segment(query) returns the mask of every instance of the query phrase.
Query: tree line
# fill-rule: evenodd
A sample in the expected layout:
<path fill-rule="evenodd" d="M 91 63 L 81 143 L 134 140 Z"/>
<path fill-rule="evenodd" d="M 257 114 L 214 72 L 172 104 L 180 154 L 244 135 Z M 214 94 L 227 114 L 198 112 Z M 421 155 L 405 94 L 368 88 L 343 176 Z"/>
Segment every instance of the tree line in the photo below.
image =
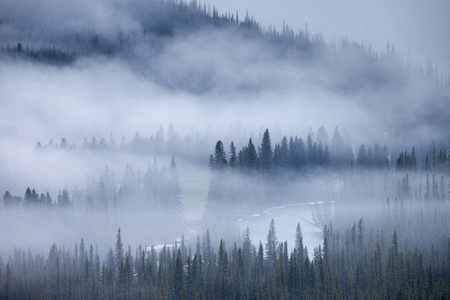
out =
<path fill-rule="evenodd" d="M 193 161 L 202 161 L 202 155 L 207 155 L 207 149 L 203 146 L 209 142 L 208 136 L 203 136 L 197 131 L 189 133 L 184 136 L 180 136 L 177 132 L 173 124 L 170 124 L 166 130 L 162 124 L 157 131 L 147 136 L 142 135 L 138 131 L 132 136 L 127 138 L 123 136 L 119 139 L 115 138 L 113 133 L 110 133 L 109 137 L 100 137 L 84 138 L 83 142 L 79 144 L 74 142 L 70 142 L 68 138 L 62 137 L 59 142 L 52 139 L 46 144 L 38 141 L 35 146 L 37 152 L 55 149 L 56 150 L 77 152 L 78 151 L 87 151 L 95 153 L 111 153 L 124 152 L 136 154 L 152 156 L 173 155 L 179 157 L 187 158 Z"/>
<path fill-rule="evenodd" d="M 173 247 L 165 246 L 160 250 L 139 246 L 134 250 L 124 247 L 119 228 L 115 246 L 111 247 L 103 259 L 93 245 L 87 246 L 83 240 L 73 250 L 63 247 L 52 246 L 47 257 L 17 248 L 6 261 L 0 260 L 0 298 L 5 299 L 202 299 L 332 299 L 359 298 L 382 299 L 447 299 L 450 295 L 450 238 L 447 231 L 436 244 L 429 244 L 425 240 L 420 248 L 407 247 L 406 238 L 397 232 L 394 227 L 386 231 L 367 230 L 362 220 L 349 229 L 341 232 L 325 227 L 323 244 L 314 249 L 311 256 L 303 243 L 303 236 L 300 224 L 296 228 L 295 245 L 290 247 L 286 242 L 278 242 L 275 223 L 272 219 L 265 243 L 252 244 L 249 228 L 245 231 L 242 242 L 229 246 L 221 239 L 217 251 L 213 248 L 209 231 L 201 239 L 198 235 L 195 243 L 187 245 L 184 239 Z M 442 226 L 437 233 L 442 233 Z"/>
<path fill-rule="evenodd" d="M 260 146 L 255 146 L 252 139 L 238 152 L 232 141 L 230 145 L 229 155 L 220 139 L 215 145 L 214 154 L 209 155 L 209 165 L 211 174 L 205 218 L 211 229 L 226 223 L 226 218 L 234 218 L 243 215 L 251 215 L 263 208 L 294 203 L 317 201 L 324 204 L 313 206 L 314 224 L 322 228 L 330 218 L 344 220 L 349 211 L 345 207 L 352 206 L 356 218 L 365 212 L 367 205 L 381 208 L 384 200 L 389 198 L 401 201 L 445 201 L 450 199 L 450 189 L 447 178 L 449 166 L 446 162 L 449 158 L 446 151 L 441 150 L 429 164 L 425 164 L 420 167 L 416 162 L 421 160 L 416 154 L 414 146 L 410 152 L 402 151 L 395 160 L 386 146 L 381 147 L 376 144 L 372 147 L 360 146 L 359 151 L 351 150 L 350 146 L 345 146 L 336 127 L 330 143 L 325 130 L 321 127 L 314 140 L 309 134 L 306 143 L 299 137 L 284 138 L 272 148 L 270 133 L 266 128 Z"/>
<path fill-rule="evenodd" d="M 261 144 L 256 146 L 250 137 L 247 145 L 243 146 L 239 152 L 232 141 L 229 147 L 229 158 L 221 140 L 217 141 L 214 150 L 214 154 L 209 155 L 209 169 L 220 170 L 225 168 L 236 169 L 247 172 L 252 170 L 267 174 L 272 173 L 278 174 L 289 170 L 300 171 L 310 171 L 316 168 L 351 167 L 356 167 L 366 169 L 394 169 L 400 171 L 410 172 L 419 170 L 445 172 L 450 171 L 450 156 L 446 149 L 437 150 L 434 146 L 431 151 L 427 151 L 422 160 L 422 167 L 418 165 L 414 146 L 410 151 L 400 152 L 395 160 L 386 145 L 382 146 L 376 145 L 367 147 L 363 144 L 353 150 L 351 146 L 344 143 L 337 127 L 330 142 L 328 139 L 328 135 L 322 125 L 318 131 L 315 142 L 310 133 L 305 141 L 297 136 L 288 138 L 284 136 L 273 148 L 269 130 L 265 130 L 262 139 Z"/>
<path fill-rule="evenodd" d="M 387 44 L 387 49 L 385 53 L 373 51 L 371 45 L 366 45 L 361 42 L 352 42 L 345 38 L 340 39 L 327 45 L 323 40 L 321 34 L 313 34 L 308 29 L 308 25 L 298 31 L 294 31 L 292 27 L 283 22 L 282 28 L 278 29 L 274 26 L 263 27 L 251 16 L 247 13 L 241 18 L 238 13 L 219 13 L 216 8 L 196 1 L 148 1 L 144 3 L 128 3 L 128 7 L 140 24 L 139 31 L 125 32 L 119 31 L 108 36 L 95 32 L 78 32 L 72 31 L 56 36 L 53 32 L 48 33 L 42 27 L 40 32 L 35 31 L 33 24 L 29 24 L 29 32 L 41 35 L 43 43 L 57 43 L 60 47 L 43 47 L 37 50 L 23 44 L 19 39 L 16 46 L 12 47 L 8 45 L 2 48 L 4 53 L 18 57 L 24 57 L 45 63 L 70 64 L 80 57 L 98 54 L 105 55 L 132 56 L 134 47 L 144 41 L 151 45 L 153 50 L 157 52 L 166 45 L 168 38 L 178 35 L 195 32 L 203 29 L 232 30 L 247 39 L 259 39 L 281 57 L 293 57 L 298 61 L 319 61 L 324 60 L 332 68 L 331 72 L 337 76 L 342 75 L 342 71 L 350 62 L 354 64 L 355 58 L 363 65 L 370 65 L 372 74 L 371 80 L 359 81 L 356 86 L 352 77 L 340 88 L 349 89 L 358 88 L 362 86 L 384 85 L 410 74 L 417 75 L 423 80 L 428 81 L 435 85 L 448 88 L 450 84 L 450 77 L 448 72 L 439 71 L 437 67 L 430 62 L 424 66 L 418 63 L 412 64 L 410 55 L 406 56 L 395 50 L 393 45 Z M 361 68 L 362 72 L 368 72 Z"/>
<path fill-rule="evenodd" d="M 315 142 L 310 133 L 305 141 L 297 136 L 288 138 L 285 135 L 282 140 L 273 147 L 269 130 L 265 130 L 260 146 L 255 146 L 251 138 L 248 143 L 238 152 L 233 142 L 230 143 L 229 160 L 222 141 L 217 141 L 214 152 L 209 158 L 209 167 L 214 170 L 218 170 L 226 168 L 237 169 L 246 172 L 256 171 L 266 174 L 274 173 L 276 174 L 288 171 L 310 171 L 316 168 L 322 168 L 322 169 L 346 166 L 349 167 L 355 165 L 362 168 L 390 168 L 390 152 L 385 144 L 382 148 L 377 144 L 367 149 L 364 143 L 359 149 L 357 156 L 353 154 L 350 146 L 344 144 L 337 128 L 335 129 L 331 143 L 329 143 L 327 134 L 323 126 L 319 129 Z"/>
<path fill-rule="evenodd" d="M 25 192 L 24 197 L 18 196 L 14 196 L 8 191 L 5 192 L 2 199 L 3 201 L 3 207 L 6 209 L 20 209 L 49 208 L 66 208 L 70 206 L 71 202 L 68 192 L 65 190 L 59 192 L 56 199 L 53 198 L 48 191 L 40 194 L 33 189 L 32 190 L 28 187 Z"/>
<path fill-rule="evenodd" d="M 32 61 L 36 61 L 49 64 L 57 64 L 64 65 L 72 63 L 75 59 L 74 55 L 66 51 L 55 46 L 49 47 L 44 46 L 40 48 L 34 48 L 27 45 L 23 46 L 21 42 L 18 42 L 16 46 L 11 47 L 9 44 L 5 47 L 1 46 L 1 53 L 8 55 L 15 58 L 23 58 L 28 59 Z"/>
<path fill-rule="evenodd" d="M 8 210 L 16 210 L 23 211 L 37 209 L 66 209 L 85 210 L 95 212 L 100 212 L 137 209 L 159 210 L 160 214 L 180 222 L 183 217 L 182 191 L 176 167 L 175 158 L 172 157 L 170 168 L 158 167 L 156 159 L 149 166 L 143 177 L 133 170 L 132 165 L 126 164 L 122 183 L 118 184 L 113 171 L 106 167 L 102 175 L 98 180 L 88 175 L 87 185 L 85 189 L 75 188 L 70 194 L 66 188 L 59 192 L 56 198 L 52 197 L 48 191 L 40 194 L 33 189 L 27 188 L 23 197 L 11 195 L 7 190 L 3 196 L 3 209 Z"/>

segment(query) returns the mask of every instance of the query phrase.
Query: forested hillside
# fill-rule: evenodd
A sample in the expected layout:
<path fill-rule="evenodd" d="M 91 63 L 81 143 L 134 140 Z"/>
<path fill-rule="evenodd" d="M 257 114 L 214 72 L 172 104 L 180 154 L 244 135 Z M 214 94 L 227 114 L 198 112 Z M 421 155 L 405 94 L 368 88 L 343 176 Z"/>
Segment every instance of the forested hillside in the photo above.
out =
<path fill-rule="evenodd" d="M 383 49 L 373 47 L 370 40 L 356 41 L 343 37 L 328 39 L 311 29 L 309 18 L 294 28 L 286 19 L 279 28 L 261 22 L 250 12 L 220 12 L 213 4 L 179 0 L 109 1 L 0 0 L 0 299 L 450 299 L 450 209 L 450 109 L 450 76 L 443 66 L 414 58 L 414 49 L 400 49 L 390 40 Z"/>

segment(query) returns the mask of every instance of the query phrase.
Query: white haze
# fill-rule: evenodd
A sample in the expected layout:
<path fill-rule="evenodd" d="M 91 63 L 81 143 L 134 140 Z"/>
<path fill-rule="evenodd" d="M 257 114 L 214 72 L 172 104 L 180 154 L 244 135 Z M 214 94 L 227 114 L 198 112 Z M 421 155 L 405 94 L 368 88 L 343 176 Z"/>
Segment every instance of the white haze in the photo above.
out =
<path fill-rule="evenodd" d="M 442 71 L 450 72 L 450 58 L 448 54 L 450 50 L 450 41 L 448 37 L 448 28 L 450 28 L 450 20 L 447 15 L 450 10 L 450 2 L 443 0 L 422 1 L 418 0 L 367 0 L 363 1 L 353 0 L 341 0 L 335 1 L 321 0 L 317 1 L 305 0 L 282 0 L 278 1 L 266 0 L 259 1 L 251 0 L 213 0 L 209 2 L 221 11 L 234 13 L 238 11 L 241 17 L 245 16 L 246 11 L 256 19 L 264 26 L 272 24 L 281 30 L 283 20 L 295 30 L 304 30 L 307 22 L 310 31 L 322 33 L 326 41 L 331 41 L 341 37 L 347 37 L 358 42 L 370 43 L 377 51 L 385 53 L 388 42 L 407 57 L 409 49 L 414 62 L 420 62 L 424 63 L 429 60 L 438 65 Z"/>
<path fill-rule="evenodd" d="M 167 43 L 162 53 L 154 54 L 144 38 L 134 49 L 132 58 L 91 56 L 80 59 L 70 66 L 52 66 L 17 60 L 0 59 L 0 196 L 7 190 L 22 197 L 27 187 L 34 188 L 40 193 L 50 190 L 53 197 L 63 188 L 84 187 L 87 173 L 98 178 L 106 165 L 114 170 L 120 183 L 125 165 L 129 163 L 142 174 L 153 160 L 152 154 L 142 156 L 129 154 L 99 155 L 90 153 L 49 150 L 39 154 L 34 148 L 37 141 L 46 145 L 51 138 L 58 143 L 63 136 L 71 143 L 82 145 L 84 138 L 115 136 L 117 143 L 123 135 L 129 139 L 138 131 L 142 136 L 151 136 L 161 125 L 172 123 L 181 137 L 197 130 L 210 144 L 203 146 L 213 152 L 214 142 L 221 139 L 227 147 L 234 140 L 239 150 L 251 137 L 260 145 L 262 129 L 269 128 L 274 142 L 279 142 L 283 135 L 298 135 L 305 139 L 310 130 L 316 131 L 323 124 L 330 135 L 337 125 L 342 132 L 347 132 L 351 143 L 384 144 L 389 137 L 409 126 L 414 128 L 415 138 L 441 136 L 446 133 L 424 122 L 429 104 L 426 97 L 429 86 L 410 77 L 381 87 L 362 87 L 351 93 L 336 91 L 339 81 L 353 80 L 346 77 L 352 70 L 361 66 L 349 64 L 340 74 L 329 74 L 322 65 L 304 65 L 288 58 L 279 58 L 261 42 L 243 40 L 232 31 L 218 32 L 206 30 L 182 37 L 177 37 Z M 90 1 L 73 1 L 20 1 L 2 1 L 0 9 L 2 44 L 21 42 L 32 45 L 52 44 L 48 40 L 41 42 L 36 34 L 41 28 L 53 28 L 55 36 L 78 30 L 116 36 L 118 32 L 131 33 L 140 30 L 131 10 L 124 9 L 126 2 Z M 396 30 L 390 31 L 386 23 L 376 30 L 373 18 L 367 21 L 367 32 L 353 32 L 374 5 L 383 11 L 381 4 L 356 5 L 363 13 L 341 23 L 332 19 L 327 23 L 327 17 L 333 16 L 334 10 L 344 18 L 346 10 L 335 3 L 322 2 L 324 14 L 312 3 L 276 2 L 233 2 L 214 1 L 220 10 L 239 10 L 242 19 L 245 6 L 261 22 L 279 24 L 282 19 L 300 30 L 307 21 L 312 31 L 322 31 L 331 37 L 347 36 L 376 44 L 378 49 L 383 49 L 384 40 L 401 43 L 403 52 L 407 50 L 406 41 Z M 112 244 L 117 227 L 123 227 L 131 243 L 172 242 L 173 235 L 166 241 L 150 235 L 157 229 L 149 227 L 144 215 L 140 214 L 107 223 L 112 228 L 107 228 L 97 219 L 71 231 L 67 228 L 83 222 L 83 216 L 76 215 L 65 226 L 56 228 L 34 215 L 22 228 L 22 233 L 33 228 L 33 222 L 40 223 L 42 232 L 49 231 L 55 235 L 46 236 L 44 249 L 54 241 L 69 244 L 85 236 L 90 244 L 101 238 L 100 233 L 109 237 L 102 241 L 104 246 Z M 182 180 L 189 177 L 209 179 L 206 155 L 203 164 L 194 164 L 186 160 L 177 161 Z M 30 246 L 36 237 L 31 231 L 23 234 L 14 231 L 7 243 L 8 249 L 14 243 Z M 434 54 L 415 46 L 425 33 L 422 28 L 414 37 L 412 48 L 419 58 Z M 34 23 L 31 35 L 16 25 Z M 158 157 L 158 164 L 169 166 L 171 157 Z M 431 107 L 437 111 L 447 106 L 440 100 Z M 439 51 L 433 61 L 448 63 Z M 442 49 L 448 49 L 445 38 L 441 35 Z M 401 24 L 409 24 L 410 19 L 401 19 Z M 139 224 L 146 228 L 138 231 Z"/>

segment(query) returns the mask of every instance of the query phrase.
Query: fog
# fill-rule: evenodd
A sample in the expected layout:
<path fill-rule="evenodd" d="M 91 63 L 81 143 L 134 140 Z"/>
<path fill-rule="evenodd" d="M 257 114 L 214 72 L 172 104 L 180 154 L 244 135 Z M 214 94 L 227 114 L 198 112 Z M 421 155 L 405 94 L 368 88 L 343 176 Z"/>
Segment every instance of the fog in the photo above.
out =
<path fill-rule="evenodd" d="M 282 19 L 299 35 L 297 45 L 286 36 L 275 38 L 232 25 L 222 27 L 210 21 L 186 27 L 175 26 L 167 33 L 163 23 L 177 15 L 159 2 L 123 1 L 79 1 L 72 3 L 61 1 L 3 1 L 0 5 L 0 106 L 0 193 L 23 197 L 28 186 L 39 194 L 49 192 L 54 201 L 63 189 L 69 193 L 72 210 L 29 211 L 20 204 L 10 215 L 3 202 L 0 232 L 5 238 L 1 251 L 6 253 L 18 245 L 46 251 L 53 242 L 70 246 L 84 237 L 88 243 L 97 243 L 104 253 L 114 241 L 117 228 L 122 227 L 125 242 L 134 246 L 171 243 L 182 235 L 192 239 L 210 229 L 217 241 L 221 238 L 236 239 L 248 224 L 253 224 L 257 243 L 270 217 L 255 222 L 251 217 L 272 208 L 287 205 L 300 205 L 301 216 L 282 223 L 280 237 L 286 238 L 299 222 L 314 229 L 308 237 L 311 247 L 320 242 L 320 231 L 331 219 L 340 220 L 342 228 L 356 221 L 367 211 L 368 205 L 350 214 L 345 208 L 367 194 L 347 191 L 346 198 L 335 191 L 336 182 L 348 183 L 358 159 L 357 151 L 361 145 L 388 145 L 392 172 L 399 152 L 416 147 L 420 166 L 431 145 L 448 147 L 448 75 L 435 74 L 435 68 L 421 72 L 415 61 L 425 64 L 427 59 L 439 64 L 439 69 L 448 67 L 448 58 L 437 49 L 449 49 L 443 32 L 433 22 L 449 22 L 442 15 L 446 4 L 436 2 L 424 11 L 436 17 L 409 36 L 412 23 L 425 4 L 398 4 L 393 12 L 389 3 L 328 3 L 320 8 L 313 3 L 284 1 L 280 3 L 212 1 L 210 7 L 216 5 L 220 13 L 238 10 L 242 21 L 246 10 L 266 29 L 271 23 L 282 29 Z M 266 127 L 270 130 L 273 145 L 281 143 L 282 137 L 299 136 L 305 143 L 309 134 L 319 146 L 318 130 L 326 127 L 330 141 L 335 128 L 339 128 L 348 155 L 341 166 L 306 167 L 301 175 L 290 171 L 272 182 L 258 173 L 230 176 L 229 190 L 240 190 L 244 181 L 250 198 L 234 197 L 235 205 L 216 206 L 210 195 L 215 172 L 208 168 L 208 158 L 218 140 L 223 141 L 229 162 L 229 146 L 232 140 L 239 151 L 252 139 L 258 150 Z M 145 185 L 170 172 L 173 154 L 182 194 L 174 197 L 182 203 L 183 217 L 172 215 L 160 207 L 161 195 L 150 197 Z M 400 172 L 387 181 L 384 168 L 380 168 L 366 177 L 372 198 L 382 200 L 398 196 L 397 182 L 405 175 Z M 74 55 L 73 63 L 62 64 L 21 56 L 17 43 L 34 50 L 56 47 Z M 103 199 L 97 187 L 106 182 L 105 167 L 115 175 L 105 201 L 108 211 L 100 211 Z M 127 186 L 127 164 L 133 168 L 133 192 L 120 194 Z M 377 16 L 398 13 L 404 6 L 409 8 L 394 21 L 389 15 L 381 25 Z M 219 226 L 230 224 L 227 232 L 217 229 L 208 217 L 222 220 Z M 93 145 L 92 139 L 108 141 L 107 150 Z M 252 195 L 261 186 L 267 187 L 267 195 Z M 385 53 L 386 42 L 396 45 L 396 50 Z M 146 181 L 149 168 L 158 174 Z M 338 209 L 330 208 L 333 201 L 342 201 Z M 407 59 L 408 46 L 412 48 L 413 58 Z M 145 31 L 157 23 L 155 32 Z M 333 146 L 327 140 L 320 147 Z M 424 39 L 438 35 L 440 40 Z M 333 160 L 340 152 L 331 152 Z M 302 203 L 314 203 L 303 209 Z M 61 147 L 63 137 L 68 145 Z"/>
<path fill-rule="evenodd" d="M 329 2 L 329 1 L 286 0 L 278 1 L 238 1 L 217 0 L 209 2 L 221 11 L 239 12 L 242 17 L 247 11 L 265 26 L 272 24 L 280 29 L 283 21 L 291 25 L 295 30 L 304 29 L 307 22 L 311 31 L 321 33 L 327 41 L 342 37 L 347 37 L 358 42 L 363 41 L 372 45 L 377 51 L 382 52 L 386 51 L 386 43 L 393 44 L 403 55 L 407 56 L 410 50 L 413 61 L 432 61 L 446 71 L 450 71 L 450 64 L 448 52 L 450 46 L 446 30 L 450 25 L 446 13 L 450 8 L 448 1 L 431 1 L 426 3 L 418 0 L 410 1 L 399 0 L 393 1 L 358 1 L 350 0 Z"/>

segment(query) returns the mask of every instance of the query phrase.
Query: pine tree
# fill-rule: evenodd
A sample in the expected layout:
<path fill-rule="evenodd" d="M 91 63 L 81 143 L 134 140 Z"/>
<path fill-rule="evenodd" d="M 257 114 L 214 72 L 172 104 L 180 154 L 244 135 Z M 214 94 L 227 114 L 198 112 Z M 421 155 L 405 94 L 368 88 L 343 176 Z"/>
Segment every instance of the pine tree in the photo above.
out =
<path fill-rule="evenodd" d="M 62 193 L 60 191 L 57 197 L 57 202 L 59 207 L 64 208 L 68 208 L 70 205 L 70 201 L 68 193 L 66 190 L 63 190 Z"/>
<path fill-rule="evenodd" d="M 93 136 L 90 144 L 91 151 L 92 150 L 97 150 L 98 148 L 98 143 L 96 138 L 94 137 Z"/>
<path fill-rule="evenodd" d="M 342 154 L 344 146 L 342 139 L 337 127 L 335 127 L 335 128 L 332 139 L 331 140 L 331 147 L 333 152 L 338 152 L 336 153 Z"/>
<path fill-rule="evenodd" d="M 114 255 L 115 271 L 116 275 L 119 274 L 120 271 L 124 261 L 124 251 L 123 244 L 121 240 L 121 232 L 120 227 L 118 230 L 116 242 Z"/>
<path fill-rule="evenodd" d="M 318 129 L 316 136 L 316 139 L 317 143 L 320 143 L 325 146 L 329 144 L 329 139 L 328 134 L 323 125 Z"/>
<path fill-rule="evenodd" d="M 273 267 L 274 266 L 276 261 L 277 255 L 278 242 L 277 237 L 274 220 L 272 219 L 269 226 L 269 231 L 267 236 L 266 251 L 267 256 L 269 265 Z"/>
<path fill-rule="evenodd" d="M 277 170 L 278 171 L 282 168 L 281 155 L 281 148 L 279 144 L 276 144 L 274 148 L 273 163 L 273 168 Z"/>
<path fill-rule="evenodd" d="M 223 143 L 219 140 L 216 144 L 215 148 L 214 159 L 214 165 L 216 169 L 222 169 L 227 166 L 226 154 L 224 148 Z"/>
<path fill-rule="evenodd" d="M 181 144 L 181 140 L 175 129 L 174 125 L 171 123 L 170 122 L 168 130 L 167 135 L 166 151 L 172 151 L 172 153 L 179 153 Z"/>
<path fill-rule="evenodd" d="M 363 143 L 360 148 L 358 152 L 357 160 L 356 165 L 360 167 L 367 167 L 368 165 L 368 161 L 367 152 L 365 147 Z"/>
<path fill-rule="evenodd" d="M 66 149 L 68 146 L 67 140 L 63 137 L 61 140 L 59 147 L 62 149 Z"/>
<path fill-rule="evenodd" d="M 80 243 L 79 250 L 79 256 L 78 261 L 79 265 L 78 266 L 79 270 L 83 270 L 83 267 L 85 262 L 86 256 L 86 252 L 85 248 L 84 239 L 82 238 Z"/>
<path fill-rule="evenodd" d="M 425 194 L 424 196 L 425 200 L 430 200 L 431 194 L 430 183 L 428 173 L 426 176 L 426 185 Z"/>
<path fill-rule="evenodd" d="M 160 127 L 158 131 L 155 136 L 154 145 L 156 154 L 161 154 L 164 152 L 165 146 L 165 135 L 164 130 L 162 125 L 160 125 Z"/>
<path fill-rule="evenodd" d="M 184 284 L 183 280 L 184 278 L 184 274 L 182 257 L 181 250 L 179 249 L 176 254 L 176 258 L 174 272 L 174 280 L 173 284 L 175 291 L 175 299 L 182 299 L 182 292 Z"/>
<path fill-rule="evenodd" d="M 411 169 L 412 171 L 416 171 L 417 169 L 417 163 L 415 153 L 415 148 L 413 147 L 412 146 L 411 162 Z"/>
<path fill-rule="evenodd" d="M 12 272 L 10 267 L 10 263 L 8 262 L 5 269 L 4 292 L 4 298 L 7 299 L 14 299 L 13 285 L 12 278 Z"/>
<path fill-rule="evenodd" d="M 325 148 L 323 159 L 323 163 L 326 167 L 327 166 L 331 164 L 331 156 L 329 150 L 328 145 L 326 145 Z"/>
<path fill-rule="evenodd" d="M 212 258 L 213 250 L 211 244 L 211 238 L 209 230 L 207 230 L 206 233 L 205 237 L 204 235 L 203 246 L 203 255 L 205 263 L 205 264 L 209 264 L 212 262 Z"/>
<path fill-rule="evenodd" d="M 367 167 L 371 168 L 372 167 L 374 166 L 375 162 L 374 153 L 371 147 L 369 147 L 367 151 Z"/>
<path fill-rule="evenodd" d="M 261 147 L 260 162 L 262 170 L 267 172 L 268 171 L 272 169 L 273 163 L 273 153 L 270 136 L 268 129 L 266 129 L 263 136 Z"/>
<path fill-rule="evenodd" d="M 39 197 L 38 202 L 39 206 L 40 206 L 44 207 L 46 204 L 46 197 L 42 192 Z"/>
<path fill-rule="evenodd" d="M 6 191 L 4 195 L 3 196 L 3 205 L 7 208 L 12 208 L 17 205 L 17 204 L 14 198 L 10 193 L 9 191 Z"/>
<path fill-rule="evenodd" d="M 253 170 L 257 169 L 259 165 L 259 161 L 255 147 L 252 141 L 252 139 L 249 139 L 249 143 L 243 151 L 243 163 L 247 170 Z"/>
<path fill-rule="evenodd" d="M 284 169 L 288 167 L 289 159 L 289 151 L 288 144 L 286 136 L 284 136 L 281 142 L 280 149 L 280 159 L 281 167 Z"/>
<path fill-rule="evenodd" d="M 253 257 L 253 248 L 252 243 L 250 237 L 250 231 L 248 225 L 244 233 L 244 238 L 242 246 L 242 254 L 244 262 L 248 264 L 252 261 Z M 246 266 L 249 267 L 249 265 Z"/>
<path fill-rule="evenodd" d="M 297 262 L 300 264 L 302 264 L 304 260 L 303 239 L 302 231 L 299 222 L 297 225 L 296 231 L 295 248 L 297 251 Z"/>
<path fill-rule="evenodd" d="M 235 147 L 233 142 L 231 142 L 230 147 L 230 158 L 229 165 L 232 169 L 233 168 L 237 167 L 237 160 L 236 147 Z"/>
<path fill-rule="evenodd" d="M 173 213 L 174 213 L 176 218 L 179 218 L 179 221 L 181 221 L 182 215 L 182 211 L 183 209 L 181 200 L 183 199 L 182 195 L 182 191 L 179 180 L 175 161 L 174 156 L 172 156 L 170 172 L 170 177 L 169 198 L 170 203 L 169 207 L 169 211 Z"/>
<path fill-rule="evenodd" d="M 213 170 L 214 168 L 214 158 L 212 154 L 211 154 L 209 158 L 209 160 L 208 165 L 209 169 Z"/>
<path fill-rule="evenodd" d="M 430 168 L 429 154 L 427 151 L 426 156 L 424 159 L 422 168 L 426 171 L 428 171 Z"/>
<path fill-rule="evenodd" d="M 298 171 L 301 169 L 305 162 L 304 146 L 303 141 L 300 137 L 300 139 L 296 136 L 293 141 L 293 143 L 289 150 L 290 156 L 291 166 L 294 170 Z"/>
<path fill-rule="evenodd" d="M 24 204 L 27 206 L 31 206 L 35 203 L 33 203 L 33 198 L 32 193 L 30 188 L 28 187 L 26 190 L 24 197 Z"/>
<path fill-rule="evenodd" d="M 307 150 L 307 157 L 308 163 L 314 165 L 315 161 L 314 160 L 315 156 L 313 146 L 312 138 L 310 134 L 309 134 L 307 138 L 306 148 Z"/>

